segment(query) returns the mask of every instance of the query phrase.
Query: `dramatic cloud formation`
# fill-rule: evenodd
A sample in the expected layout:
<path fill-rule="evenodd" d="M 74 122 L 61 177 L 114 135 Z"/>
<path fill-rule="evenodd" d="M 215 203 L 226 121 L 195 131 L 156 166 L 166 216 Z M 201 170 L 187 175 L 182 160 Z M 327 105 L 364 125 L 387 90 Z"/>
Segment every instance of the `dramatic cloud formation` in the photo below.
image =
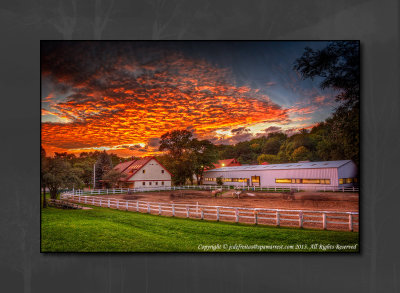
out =
<path fill-rule="evenodd" d="M 163 133 L 176 129 L 185 129 L 194 130 L 197 137 L 211 139 L 215 142 L 235 143 L 252 137 L 255 133 L 251 126 L 255 129 L 281 129 L 280 125 L 287 125 L 293 121 L 301 121 L 309 119 L 303 116 L 314 113 L 325 101 L 325 96 L 313 97 L 313 103 L 299 103 L 290 108 L 284 108 L 277 104 L 264 92 L 244 84 L 238 85 L 230 68 L 219 66 L 213 62 L 197 57 L 188 57 L 184 53 L 167 48 L 158 49 L 145 44 L 132 46 L 129 42 L 61 42 L 50 42 L 42 46 L 42 143 L 48 152 L 64 150 L 71 152 L 100 149 L 110 150 L 121 155 L 140 155 L 157 153 L 160 137 Z M 275 86 L 276 82 L 268 82 L 267 87 Z"/>

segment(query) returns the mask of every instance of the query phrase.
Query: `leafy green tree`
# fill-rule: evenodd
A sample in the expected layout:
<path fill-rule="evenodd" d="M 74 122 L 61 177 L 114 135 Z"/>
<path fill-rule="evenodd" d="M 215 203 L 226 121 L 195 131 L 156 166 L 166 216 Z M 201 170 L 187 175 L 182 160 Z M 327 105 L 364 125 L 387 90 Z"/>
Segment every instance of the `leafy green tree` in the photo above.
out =
<path fill-rule="evenodd" d="M 57 196 L 61 189 L 66 188 L 80 187 L 83 183 L 80 178 L 80 169 L 72 167 L 70 163 L 66 160 L 59 157 L 53 158 L 47 158 L 47 165 L 43 175 L 44 184 L 49 188 L 51 198 L 55 200 Z"/>
<path fill-rule="evenodd" d="M 359 164 L 359 128 L 360 72 L 360 67 L 359 42 L 348 41 L 346 42 L 331 42 L 326 48 L 319 50 L 313 50 L 307 47 L 301 57 L 296 60 L 294 67 L 302 76 L 304 79 L 309 78 L 313 79 L 317 77 L 323 80 L 320 85 L 321 88 L 332 88 L 339 92 L 336 96 L 336 100 L 340 103 L 332 117 L 326 121 L 329 130 L 328 143 L 318 143 L 325 149 L 318 149 L 316 153 L 326 155 L 326 146 L 329 145 L 334 148 L 331 152 L 331 157 L 336 157 L 351 159 L 357 164 Z"/>
<path fill-rule="evenodd" d="M 311 158 L 311 152 L 304 146 L 300 146 L 293 151 L 292 156 L 292 161 L 296 162 L 306 160 L 310 160 Z"/>
<path fill-rule="evenodd" d="M 94 187 L 92 188 L 101 188 L 101 182 L 103 175 L 110 171 L 112 168 L 112 162 L 110 156 L 104 151 L 102 152 L 101 152 L 96 162 L 95 169 L 95 176 L 96 182 Z"/>
<path fill-rule="evenodd" d="M 41 185 L 43 193 L 43 208 L 45 208 L 47 207 L 46 196 L 46 183 L 44 179 L 44 175 L 47 171 L 48 167 L 48 159 L 47 159 L 45 150 L 41 145 L 41 170 L 40 175 Z"/>
<path fill-rule="evenodd" d="M 192 133 L 186 130 L 173 130 L 162 135 L 161 138 L 159 150 L 168 152 L 165 158 L 167 159 L 162 162 L 173 175 L 172 178 L 172 182 L 176 185 L 181 185 L 185 184 L 187 180 L 193 181 L 193 161 L 191 157 L 191 151 Z"/>
<path fill-rule="evenodd" d="M 190 156 L 192 160 L 192 168 L 193 172 L 196 177 L 197 184 L 201 184 L 203 177 L 204 170 L 207 168 L 214 168 L 214 163 L 218 162 L 216 154 L 215 147 L 210 141 L 206 140 L 201 140 L 193 139 L 190 143 Z"/>
<path fill-rule="evenodd" d="M 222 176 L 218 177 L 216 179 L 216 184 L 220 186 L 224 185 L 223 184 Z"/>
<path fill-rule="evenodd" d="M 193 136 L 191 132 L 186 130 L 173 130 L 175 131 L 168 132 L 162 135 L 161 138 L 159 150 L 162 151 L 167 150 L 172 157 L 176 158 L 180 158 L 183 154 L 188 148 L 191 141 L 192 137 Z"/>
<path fill-rule="evenodd" d="M 279 163 L 281 162 L 278 156 L 277 155 L 267 154 L 261 154 L 261 155 L 257 157 L 258 164 L 261 164 L 265 162 L 272 164 Z"/>
<path fill-rule="evenodd" d="M 287 135 L 284 134 L 280 132 L 273 132 L 275 133 L 270 133 L 267 138 L 262 149 L 262 153 L 264 154 L 268 154 L 277 155 L 283 142 L 287 139 Z"/>

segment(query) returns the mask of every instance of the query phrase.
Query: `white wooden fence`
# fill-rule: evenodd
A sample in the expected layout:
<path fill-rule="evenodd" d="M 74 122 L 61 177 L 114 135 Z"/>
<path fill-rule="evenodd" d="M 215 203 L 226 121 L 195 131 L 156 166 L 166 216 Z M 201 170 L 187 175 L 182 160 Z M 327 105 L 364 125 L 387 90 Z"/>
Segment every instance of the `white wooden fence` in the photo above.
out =
<path fill-rule="evenodd" d="M 176 203 L 165 203 L 130 200 L 115 199 L 107 197 L 95 196 L 88 196 L 70 193 L 65 193 L 61 195 L 61 199 L 84 204 L 115 209 L 138 212 L 168 216 L 192 218 L 204 220 L 210 220 L 247 223 L 269 225 L 330 230 L 340 230 L 359 231 L 359 214 L 355 212 L 319 211 L 305 210 L 293 210 L 273 209 L 251 208 L 199 205 Z"/>
<path fill-rule="evenodd" d="M 72 193 L 78 195 L 84 195 L 86 194 L 95 195 L 120 194 L 153 191 L 188 190 L 186 189 L 205 190 L 210 190 L 221 189 L 226 190 L 235 188 L 232 186 L 224 185 L 220 186 L 216 185 L 185 185 L 181 186 L 158 186 L 142 188 L 122 188 L 104 189 L 80 190 L 67 191 L 67 193 Z M 303 189 L 301 187 L 283 186 L 261 186 L 263 187 L 247 186 L 242 187 L 240 186 L 235 186 L 236 189 L 248 191 L 255 191 L 278 192 L 286 192 L 295 191 L 299 192 Z M 328 186 L 326 187 L 312 187 L 312 190 L 307 186 L 307 191 L 311 190 L 323 192 L 359 192 L 359 187 L 348 187 Z"/>

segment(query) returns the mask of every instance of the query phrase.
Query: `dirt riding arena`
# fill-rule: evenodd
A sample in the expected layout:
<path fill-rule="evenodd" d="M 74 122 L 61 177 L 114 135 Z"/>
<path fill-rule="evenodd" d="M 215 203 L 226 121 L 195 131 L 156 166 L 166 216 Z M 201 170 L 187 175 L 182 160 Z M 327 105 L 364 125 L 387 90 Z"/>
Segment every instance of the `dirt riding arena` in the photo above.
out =
<path fill-rule="evenodd" d="M 247 223 L 282 226 L 311 228 L 318 229 L 359 231 L 358 210 L 358 193 L 334 193 L 330 192 L 322 193 L 314 192 L 280 193 L 256 192 L 252 191 L 240 193 L 239 198 L 234 196 L 234 191 L 225 191 L 217 197 L 213 196 L 213 192 L 202 190 L 170 190 L 172 191 L 142 192 L 130 194 L 120 194 L 93 196 L 67 195 L 69 201 L 103 207 L 161 215 L 221 221 L 233 221 Z"/>
<path fill-rule="evenodd" d="M 149 202 L 166 203 L 193 204 L 216 206 L 223 206 L 249 208 L 284 209 L 303 210 L 309 210 L 347 212 L 358 212 L 359 208 L 359 197 L 358 193 L 324 192 L 301 192 L 292 194 L 282 193 L 253 192 L 251 191 L 242 193 L 238 198 L 233 198 L 232 191 L 225 191 L 222 196 L 214 197 L 210 191 L 198 190 L 176 190 L 174 191 L 146 192 L 141 193 L 113 195 L 104 195 L 105 198 L 112 198 L 126 200 L 136 200 Z"/>

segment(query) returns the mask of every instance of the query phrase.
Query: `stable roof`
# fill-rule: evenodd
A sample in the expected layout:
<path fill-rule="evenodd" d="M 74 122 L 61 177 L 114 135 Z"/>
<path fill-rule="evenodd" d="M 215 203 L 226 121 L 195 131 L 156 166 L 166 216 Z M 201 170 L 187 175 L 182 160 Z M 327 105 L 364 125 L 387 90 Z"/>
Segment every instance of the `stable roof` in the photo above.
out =
<path fill-rule="evenodd" d="M 327 161 L 313 162 L 291 163 L 278 164 L 260 165 L 246 165 L 229 167 L 225 167 L 213 169 L 206 172 L 220 172 L 227 171 L 225 172 L 240 171 L 255 171 L 270 170 L 305 169 L 309 169 L 332 168 L 338 168 L 352 161 L 350 160 L 340 160 L 336 161 Z"/>

